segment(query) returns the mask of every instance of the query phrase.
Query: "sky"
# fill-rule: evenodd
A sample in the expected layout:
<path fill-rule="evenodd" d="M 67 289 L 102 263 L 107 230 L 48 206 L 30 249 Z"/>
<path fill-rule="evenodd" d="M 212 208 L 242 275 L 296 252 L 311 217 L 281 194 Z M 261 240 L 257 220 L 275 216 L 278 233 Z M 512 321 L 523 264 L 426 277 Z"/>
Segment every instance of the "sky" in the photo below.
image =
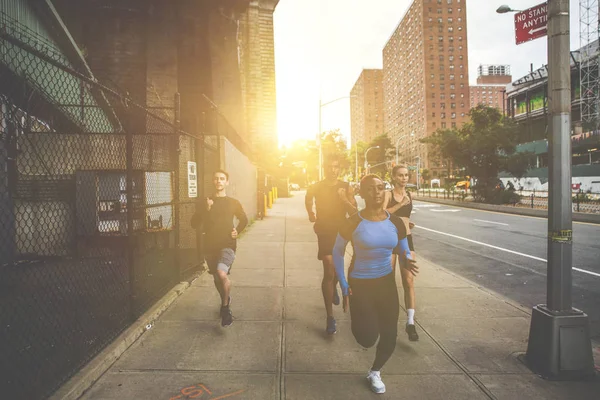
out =
<path fill-rule="evenodd" d="M 280 145 L 288 145 L 298 139 L 314 139 L 319 131 L 319 98 L 324 103 L 349 95 L 363 68 L 382 68 L 382 50 L 413 0 L 284 0 L 280 0 L 274 14 L 275 53 L 278 131 Z M 469 80 L 474 85 L 477 77 L 477 67 L 481 64 L 507 64 L 511 66 L 513 81 L 528 74 L 531 62 L 536 69 L 547 63 L 547 40 L 542 38 L 517 46 L 514 37 L 514 14 L 498 14 L 494 11 L 502 4 L 507 4 L 514 9 L 522 10 L 540 4 L 542 0 L 466 0 L 469 59 Z M 347 98 L 322 107 L 322 131 L 338 129 L 349 139 L 350 133 L 350 102 Z M 579 0 L 570 0 L 571 26 L 571 50 L 580 48 L 579 27 Z"/>

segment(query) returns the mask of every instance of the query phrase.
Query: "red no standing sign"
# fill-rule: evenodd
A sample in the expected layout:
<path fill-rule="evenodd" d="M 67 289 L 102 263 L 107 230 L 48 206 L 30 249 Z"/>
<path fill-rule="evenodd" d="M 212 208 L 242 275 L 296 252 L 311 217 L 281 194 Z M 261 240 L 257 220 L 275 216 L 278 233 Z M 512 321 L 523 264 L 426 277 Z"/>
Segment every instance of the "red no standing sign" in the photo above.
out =
<path fill-rule="evenodd" d="M 547 23 L 548 19 L 547 14 L 547 3 L 544 3 L 515 14 L 515 31 L 516 43 L 517 45 L 542 37 L 547 35 Z"/>

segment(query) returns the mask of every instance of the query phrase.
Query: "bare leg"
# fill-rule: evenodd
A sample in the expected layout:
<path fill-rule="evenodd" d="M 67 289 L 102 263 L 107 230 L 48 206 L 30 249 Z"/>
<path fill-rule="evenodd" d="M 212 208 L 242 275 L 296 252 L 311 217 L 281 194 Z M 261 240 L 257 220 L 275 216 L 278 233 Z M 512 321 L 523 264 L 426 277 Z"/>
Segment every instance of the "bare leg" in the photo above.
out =
<path fill-rule="evenodd" d="M 231 283 L 226 272 L 219 270 L 217 270 L 214 277 L 215 286 L 219 292 L 220 296 L 221 296 L 222 306 L 226 306 L 229 305 L 229 300 L 231 285 Z"/>
<path fill-rule="evenodd" d="M 414 276 L 408 271 L 404 269 L 401 269 L 402 284 L 404 291 L 404 300 L 406 309 L 415 309 L 416 302 L 415 297 L 414 280 Z"/>
<path fill-rule="evenodd" d="M 330 254 L 329 256 L 324 256 L 323 260 L 323 264 L 324 272 L 322 283 L 322 290 L 327 316 L 328 317 L 333 317 L 333 308 L 332 304 L 333 300 L 334 285 L 336 281 L 335 271 L 333 262 L 333 258 Z"/>

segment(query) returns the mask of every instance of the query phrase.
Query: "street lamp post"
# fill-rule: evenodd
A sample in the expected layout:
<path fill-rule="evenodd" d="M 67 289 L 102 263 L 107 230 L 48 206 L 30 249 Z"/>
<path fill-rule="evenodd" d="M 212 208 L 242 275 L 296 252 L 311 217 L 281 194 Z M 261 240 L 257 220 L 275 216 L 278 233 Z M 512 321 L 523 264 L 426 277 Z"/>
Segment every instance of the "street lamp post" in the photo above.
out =
<path fill-rule="evenodd" d="M 319 151 L 319 180 L 323 180 L 323 170 L 322 165 L 323 161 L 322 146 L 321 140 L 322 128 L 322 108 L 328 105 L 341 100 L 346 99 L 353 98 L 357 96 L 344 96 L 330 101 L 323 104 L 320 97 L 319 99 L 319 129 L 317 137 L 317 144 Z"/>
<path fill-rule="evenodd" d="M 373 149 L 377 149 L 381 147 L 379 146 L 371 146 L 373 147 L 369 147 L 365 152 L 364 168 L 366 172 L 367 167 L 368 169 L 368 165 L 367 156 L 369 151 Z"/>
<path fill-rule="evenodd" d="M 395 157 L 396 155 L 395 159 L 396 165 L 397 165 L 399 161 L 398 157 L 399 151 L 399 144 L 400 140 L 404 138 L 409 135 L 404 135 L 397 139 L 395 147 L 396 152 Z M 410 136 L 413 137 L 414 135 L 414 133 L 411 133 Z"/>
<path fill-rule="evenodd" d="M 421 157 L 419 156 L 414 157 L 417 159 L 417 170 L 416 181 L 417 191 L 419 190 L 420 172 L 420 165 Z"/>
<path fill-rule="evenodd" d="M 548 0 L 547 6 L 548 20 L 547 28 L 548 38 L 548 71 L 549 181 L 547 257 L 547 304 L 540 304 L 533 307 L 526 358 L 528 365 L 540 375 L 557 379 L 574 379 L 594 377 L 594 367 L 588 318 L 586 314 L 572 307 L 572 209 L 571 176 L 571 90 L 569 32 L 569 0 Z M 502 6 L 496 11 L 502 13 L 513 11 L 507 6 Z"/>

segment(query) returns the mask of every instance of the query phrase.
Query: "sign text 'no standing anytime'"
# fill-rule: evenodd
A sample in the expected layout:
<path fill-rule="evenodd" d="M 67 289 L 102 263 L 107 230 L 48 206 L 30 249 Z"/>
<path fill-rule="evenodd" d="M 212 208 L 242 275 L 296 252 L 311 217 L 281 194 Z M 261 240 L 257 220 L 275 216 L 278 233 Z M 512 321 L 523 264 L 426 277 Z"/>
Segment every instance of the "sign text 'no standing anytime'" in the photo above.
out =
<path fill-rule="evenodd" d="M 542 37 L 547 35 L 547 24 L 548 20 L 547 11 L 547 3 L 544 3 L 515 14 L 515 36 L 517 45 Z"/>

